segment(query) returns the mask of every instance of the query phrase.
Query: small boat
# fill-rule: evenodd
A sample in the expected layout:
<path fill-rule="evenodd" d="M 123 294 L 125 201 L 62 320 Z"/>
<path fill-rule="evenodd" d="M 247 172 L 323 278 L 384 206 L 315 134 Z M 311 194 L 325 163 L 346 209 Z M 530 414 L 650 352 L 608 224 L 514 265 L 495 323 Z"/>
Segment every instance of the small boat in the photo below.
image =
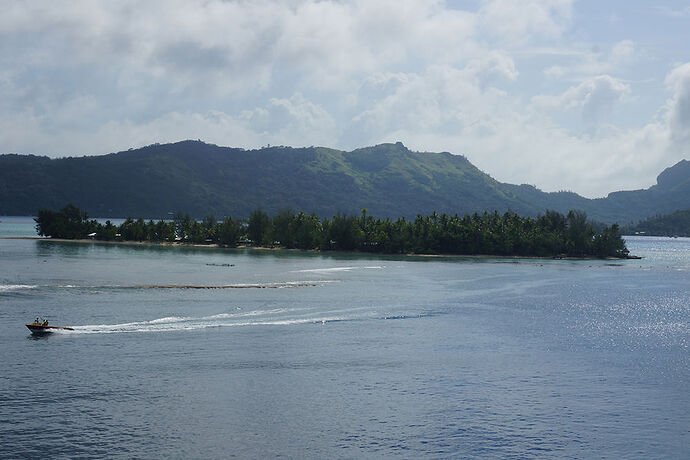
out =
<path fill-rule="evenodd" d="M 25 325 L 33 334 L 44 334 L 56 331 L 57 330 L 68 330 L 73 331 L 74 329 L 70 327 L 64 326 L 58 326 L 50 325 L 46 322 L 34 322 Z"/>

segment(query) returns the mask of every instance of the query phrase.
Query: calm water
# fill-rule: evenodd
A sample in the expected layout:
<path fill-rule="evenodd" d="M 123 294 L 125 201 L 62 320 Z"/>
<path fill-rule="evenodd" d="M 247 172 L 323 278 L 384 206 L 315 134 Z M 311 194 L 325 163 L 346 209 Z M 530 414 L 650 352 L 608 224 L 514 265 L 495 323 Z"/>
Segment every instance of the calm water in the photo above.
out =
<path fill-rule="evenodd" d="M 646 259 L 621 262 L 378 258 L 303 253 L 84 244 L 0 238 L 0 457 L 31 457 L 254 458 L 279 456 L 299 458 L 455 457 L 552 458 L 689 458 L 690 450 L 690 239 L 632 238 L 628 247 Z M 23 324 L 42 314 L 54 323 L 74 326 L 76 330 L 33 339 Z M 32 235 L 30 219 L 0 217 L 0 236 Z"/>

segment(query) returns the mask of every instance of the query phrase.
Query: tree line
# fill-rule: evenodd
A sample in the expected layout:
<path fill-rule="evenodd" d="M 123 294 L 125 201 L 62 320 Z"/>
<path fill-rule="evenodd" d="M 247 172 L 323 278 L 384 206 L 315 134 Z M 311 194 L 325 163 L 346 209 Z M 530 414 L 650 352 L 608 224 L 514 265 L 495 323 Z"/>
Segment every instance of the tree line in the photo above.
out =
<path fill-rule="evenodd" d="M 629 226 L 623 230 L 628 234 L 637 234 L 659 236 L 681 236 L 685 237 L 690 236 L 690 209 L 680 210 L 673 213 L 665 215 L 659 215 L 650 217 L 636 225 Z"/>
<path fill-rule="evenodd" d="M 136 241 L 216 244 L 231 247 L 242 244 L 258 246 L 397 254 L 440 254 L 518 256 L 627 257 L 628 252 L 618 225 L 604 226 L 598 232 L 583 211 L 571 210 L 566 215 L 550 210 L 536 218 L 522 217 L 513 212 L 473 214 L 464 216 L 433 213 L 427 216 L 418 215 L 414 220 L 379 218 L 369 215 L 364 208 L 359 215 L 336 214 L 330 218 L 320 218 L 314 214 L 284 210 L 272 216 L 259 209 L 252 212 L 247 221 L 226 217 L 220 221 L 210 215 L 201 220 L 192 219 L 188 213 L 177 212 L 171 220 L 148 220 L 127 218 L 120 226 L 107 221 L 103 224 L 88 218 L 87 214 L 71 204 L 58 211 L 41 209 L 35 219 L 38 235 L 56 238 Z"/>

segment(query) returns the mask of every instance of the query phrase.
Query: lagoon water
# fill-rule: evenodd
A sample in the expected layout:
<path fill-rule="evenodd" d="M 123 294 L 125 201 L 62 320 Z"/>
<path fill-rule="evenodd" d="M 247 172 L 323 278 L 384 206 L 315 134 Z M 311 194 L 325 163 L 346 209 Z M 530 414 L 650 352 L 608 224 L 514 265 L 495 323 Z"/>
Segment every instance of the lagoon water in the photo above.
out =
<path fill-rule="evenodd" d="M 358 255 L 74 243 L 0 238 L 0 457 L 259 458 L 279 456 L 297 458 L 689 458 L 690 449 L 690 239 L 628 238 L 629 249 L 645 259 L 619 262 L 388 257 L 369 257 Z M 39 315 L 76 330 L 34 338 L 23 325 Z M 33 236 L 31 219 L 0 217 L 0 237 Z"/>

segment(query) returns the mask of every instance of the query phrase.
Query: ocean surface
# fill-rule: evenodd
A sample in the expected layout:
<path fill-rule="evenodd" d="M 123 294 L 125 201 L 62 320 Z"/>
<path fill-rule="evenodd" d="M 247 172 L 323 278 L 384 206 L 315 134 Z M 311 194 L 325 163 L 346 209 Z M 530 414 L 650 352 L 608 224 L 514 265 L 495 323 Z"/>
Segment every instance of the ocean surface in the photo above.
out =
<path fill-rule="evenodd" d="M 58 242 L 16 238 L 35 235 L 31 218 L 0 217 L 0 458 L 105 458 L 391 458 L 690 458 L 690 239 L 628 237 L 628 247 L 643 260 L 578 261 L 402 257 L 372 257 L 343 254 Z M 34 338 L 24 326 L 38 315 L 75 329 Z"/>

